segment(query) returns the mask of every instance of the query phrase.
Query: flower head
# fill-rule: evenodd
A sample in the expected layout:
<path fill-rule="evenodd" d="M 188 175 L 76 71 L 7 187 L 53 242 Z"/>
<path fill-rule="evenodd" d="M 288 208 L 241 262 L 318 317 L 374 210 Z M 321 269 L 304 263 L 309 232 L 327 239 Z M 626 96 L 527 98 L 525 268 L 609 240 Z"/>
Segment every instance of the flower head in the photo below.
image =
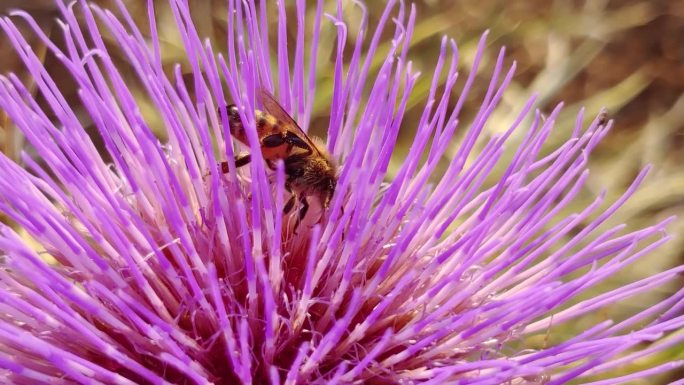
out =
<path fill-rule="evenodd" d="M 613 124 L 598 118 L 586 128 L 579 123 L 566 142 L 549 153 L 541 151 L 561 106 L 544 118 L 529 101 L 502 134 L 484 139 L 481 134 L 512 77 L 515 65 L 504 71 L 503 50 L 498 56 L 488 89 L 472 122 L 458 120 L 484 52 L 484 36 L 464 86 L 457 89 L 457 44 L 445 38 L 435 64 L 432 85 L 409 153 L 390 179 L 388 169 L 409 98 L 419 76 L 409 60 L 408 49 L 416 17 L 414 8 L 390 1 L 380 19 L 370 30 L 363 3 L 356 41 L 350 43 L 340 1 L 332 14 L 324 14 L 322 0 L 316 3 L 312 25 L 305 23 L 305 1 L 296 1 L 296 20 L 286 20 L 285 4 L 279 1 L 275 51 L 270 50 L 267 11 L 248 2 L 228 0 L 228 37 L 226 49 L 215 49 L 197 34 L 186 1 L 170 2 L 193 76 L 189 88 L 179 65 L 170 75 L 164 72 L 153 7 L 149 6 L 149 41 L 120 6 L 120 17 L 83 1 L 60 7 L 66 51 L 51 43 L 27 13 L 15 12 L 0 23 L 32 75 L 47 108 L 43 109 L 14 74 L 0 77 L 0 107 L 23 132 L 50 169 L 25 155 L 27 170 L 0 156 L 0 210 L 27 231 L 41 247 L 31 248 L 8 226 L 1 227 L 0 250 L 4 253 L 0 279 L 0 378 L 10 383 L 203 384 L 207 383 L 302 384 L 364 383 L 487 384 L 560 383 L 606 373 L 681 342 L 683 291 L 615 322 L 607 320 L 556 343 L 530 350 L 525 338 L 546 333 L 556 327 L 669 282 L 684 270 L 683 265 L 580 301 L 582 294 L 664 243 L 666 221 L 634 232 L 602 226 L 630 196 L 645 177 L 644 170 L 621 198 L 605 206 L 603 194 L 580 212 L 564 212 L 587 180 L 587 156 Z M 309 130 L 317 89 L 317 70 L 334 73 L 326 146 L 341 169 L 330 205 L 307 214 L 299 227 L 292 226 L 296 213 L 283 215 L 291 173 L 279 159 L 270 168 L 261 159 L 262 148 L 253 110 L 262 108 L 257 89 L 268 89 L 304 130 Z M 31 24 L 78 85 L 80 100 L 105 147 L 98 150 L 84 124 L 14 25 L 17 19 Z M 123 73 L 133 70 L 163 122 L 169 140 L 160 144 L 141 112 Z M 327 27 L 338 33 L 332 63 L 323 63 L 318 53 L 321 30 Z M 233 139 L 225 106 L 234 102 L 245 129 L 246 146 Z M 594 384 L 612 384 L 660 373 L 682 363 L 674 361 Z M 131 67 L 114 63 L 101 36 L 110 33 Z M 235 167 L 238 148 L 253 153 L 249 166 Z M 392 35 L 389 51 L 381 55 L 378 42 L 387 32 Z M 511 159 L 504 159 L 504 146 L 520 138 Z M 496 165 L 505 167 L 496 180 L 488 178 Z M 451 151 L 445 172 L 436 170 Z M 311 205 L 324 204 L 310 195 Z"/>

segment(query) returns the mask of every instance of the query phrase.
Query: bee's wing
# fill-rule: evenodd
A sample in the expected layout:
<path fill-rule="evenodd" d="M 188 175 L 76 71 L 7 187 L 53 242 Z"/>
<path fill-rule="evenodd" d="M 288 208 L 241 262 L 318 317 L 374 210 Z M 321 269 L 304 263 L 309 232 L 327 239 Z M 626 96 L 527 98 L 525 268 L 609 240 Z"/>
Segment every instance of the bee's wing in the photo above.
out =
<path fill-rule="evenodd" d="M 260 88 L 257 94 L 258 98 L 260 98 L 263 105 L 264 111 L 273 116 L 284 123 L 289 127 L 309 145 L 313 150 L 319 154 L 321 153 L 317 146 L 299 126 L 295 121 L 283 108 L 268 91 Z"/>

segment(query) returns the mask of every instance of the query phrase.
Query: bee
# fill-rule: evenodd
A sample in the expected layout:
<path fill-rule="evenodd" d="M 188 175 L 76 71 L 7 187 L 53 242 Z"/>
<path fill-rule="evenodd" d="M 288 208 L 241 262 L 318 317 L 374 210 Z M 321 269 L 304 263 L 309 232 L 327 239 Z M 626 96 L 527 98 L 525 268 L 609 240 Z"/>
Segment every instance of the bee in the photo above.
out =
<path fill-rule="evenodd" d="M 605 109 L 604 109 L 599 113 L 598 118 L 598 124 L 599 126 L 603 126 L 607 124 L 608 122 L 608 111 Z"/>
<path fill-rule="evenodd" d="M 283 213 L 289 214 L 298 200 L 300 206 L 295 229 L 304 218 L 309 208 L 308 196 L 317 198 L 323 209 L 327 209 L 334 194 L 338 178 L 337 166 L 322 142 L 317 138 L 310 138 L 274 98 L 269 92 L 259 89 L 256 96 L 263 106 L 263 110 L 256 110 L 256 128 L 264 161 L 271 170 L 276 170 L 276 160 L 283 160 L 286 178 L 285 189 L 292 195 L 284 206 Z M 248 145 L 245 129 L 239 115 L 237 105 L 227 105 L 228 122 L 231 134 L 241 142 Z M 251 163 L 251 154 L 240 154 L 235 157 L 235 164 L 238 168 Z M 228 162 L 221 162 L 222 173 L 228 173 Z"/>

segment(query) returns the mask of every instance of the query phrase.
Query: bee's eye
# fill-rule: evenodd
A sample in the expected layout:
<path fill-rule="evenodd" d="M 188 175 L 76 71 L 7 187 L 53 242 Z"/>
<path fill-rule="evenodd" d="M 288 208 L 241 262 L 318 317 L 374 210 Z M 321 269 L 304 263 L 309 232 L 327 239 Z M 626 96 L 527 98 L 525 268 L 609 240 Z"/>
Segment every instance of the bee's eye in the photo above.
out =
<path fill-rule="evenodd" d="M 227 107 L 227 111 L 230 116 L 239 116 L 239 111 L 237 106 L 232 104 Z"/>
<path fill-rule="evenodd" d="M 219 107 L 217 113 L 218 111 L 219 117 L 223 111 L 220 110 L 224 109 L 226 112 L 228 116 L 229 120 L 234 121 L 236 120 L 239 121 L 239 111 L 237 106 L 232 104 L 231 104 L 224 107 Z"/>

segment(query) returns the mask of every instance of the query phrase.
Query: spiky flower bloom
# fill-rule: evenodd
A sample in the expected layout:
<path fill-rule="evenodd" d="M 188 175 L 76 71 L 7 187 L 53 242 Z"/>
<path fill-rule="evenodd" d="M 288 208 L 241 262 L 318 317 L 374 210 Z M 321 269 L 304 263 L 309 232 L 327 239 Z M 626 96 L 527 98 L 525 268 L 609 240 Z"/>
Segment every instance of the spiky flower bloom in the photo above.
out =
<path fill-rule="evenodd" d="M 322 0 L 316 4 L 313 25 L 305 24 L 304 1 L 296 1 L 296 20 L 286 20 L 283 2 L 278 3 L 277 52 L 270 52 L 266 13 L 247 2 L 228 1 L 228 54 L 219 54 L 198 36 L 184 0 L 170 1 L 193 75 L 190 92 L 178 67 L 172 75 L 164 74 L 152 7 L 148 42 L 122 6 L 123 18 L 84 3 L 61 8 L 67 52 L 59 51 L 24 12 L 0 22 L 35 81 L 49 111 L 44 111 L 13 74 L 0 78 L 0 106 L 27 137 L 50 170 L 24 156 L 28 171 L 0 157 L 0 209 L 25 229 L 40 245 L 40 250 L 28 246 L 12 229 L 3 226 L 0 238 L 0 362 L 2 383 L 22 384 L 67 383 L 143 384 L 319 384 L 364 383 L 487 384 L 560 383 L 606 373 L 680 342 L 684 337 L 673 332 L 684 325 L 682 292 L 618 321 L 593 324 L 581 333 L 534 350 L 526 348 L 524 340 L 668 282 L 684 270 L 682 266 L 580 301 L 576 298 L 663 243 L 665 222 L 634 232 L 600 227 L 627 200 L 644 177 L 643 172 L 621 198 L 604 208 L 602 195 L 580 212 L 563 213 L 587 178 L 587 157 L 611 125 L 597 120 L 584 129 L 579 122 L 566 143 L 549 153 L 540 153 L 560 108 L 543 120 L 529 102 L 503 134 L 488 139 L 478 138 L 511 79 L 514 70 L 503 71 L 503 54 L 498 57 L 488 90 L 471 125 L 458 120 L 483 54 L 484 38 L 462 89 L 454 90 L 458 52 L 454 42 L 444 39 L 413 145 L 394 178 L 383 183 L 416 77 L 407 54 L 416 12 L 390 2 L 366 45 L 363 38 L 368 27 L 364 11 L 354 46 L 349 46 L 340 3 L 333 15 L 323 15 Z M 341 167 L 336 192 L 319 225 L 311 213 L 294 233 L 291 215 L 283 215 L 285 174 L 280 161 L 273 173 L 260 160 L 238 170 L 233 163 L 236 142 L 230 138 L 224 104 L 237 103 L 253 154 L 260 151 L 253 115 L 256 86 L 278 90 L 274 94 L 305 130 L 309 126 L 316 89 L 316 70 L 334 72 L 327 145 Z M 106 163 L 69 104 L 13 24 L 18 19 L 31 24 L 68 71 L 112 161 Z M 119 67 L 112 62 L 99 27 L 115 38 L 163 121 L 169 141 L 161 145 L 145 121 Z M 320 29 L 336 28 L 338 40 L 333 65 L 317 60 Z M 594 384 L 627 382 L 664 371 L 682 363 L 667 363 Z M 437 166 L 459 130 L 464 135 L 445 172 L 435 175 Z M 517 131 L 522 139 L 511 160 L 502 161 L 503 147 Z M 378 57 L 380 36 L 389 30 L 393 35 L 389 52 Z M 294 58 L 288 57 L 287 28 L 295 31 Z M 506 169 L 493 183 L 486 178 L 502 162 Z M 221 173 L 220 161 L 229 161 L 229 173 Z M 439 76 L 447 77 L 443 91 L 438 92 Z M 373 60 L 381 61 L 378 71 L 370 71 Z M 473 152 L 480 141 L 487 142 L 481 151 Z"/>

